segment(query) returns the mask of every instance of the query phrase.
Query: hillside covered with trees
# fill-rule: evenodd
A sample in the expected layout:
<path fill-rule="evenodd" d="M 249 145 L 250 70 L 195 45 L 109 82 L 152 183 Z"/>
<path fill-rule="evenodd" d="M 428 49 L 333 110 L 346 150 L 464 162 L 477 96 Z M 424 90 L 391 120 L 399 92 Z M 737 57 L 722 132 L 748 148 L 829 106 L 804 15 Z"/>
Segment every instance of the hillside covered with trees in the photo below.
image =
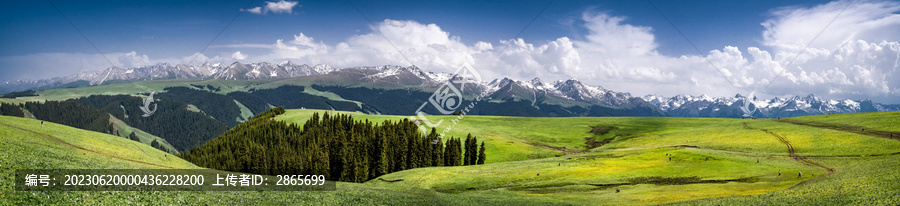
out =
<path fill-rule="evenodd" d="M 91 107 L 78 104 L 73 100 L 65 101 L 47 101 L 42 103 L 36 102 L 29 102 L 22 104 L 11 104 L 3 103 L 0 107 L 0 115 L 11 116 L 24 117 L 26 111 L 33 115 L 36 119 L 48 121 L 73 127 L 93 131 L 117 135 L 111 123 L 109 114 L 101 110 Z"/>
<path fill-rule="evenodd" d="M 157 109 L 154 114 L 143 118 L 143 112 L 138 108 L 142 104 L 143 98 L 126 95 L 92 95 L 72 100 L 78 103 L 105 111 L 132 127 L 137 128 L 164 139 L 179 151 L 185 151 L 191 148 L 201 145 L 205 142 L 223 133 L 228 129 L 227 125 L 202 113 L 189 111 L 187 103 L 163 97 L 159 97 L 155 103 Z"/>
<path fill-rule="evenodd" d="M 466 140 L 465 151 L 459 138 L 451 138 L 445 142 L 437 141 L 437 133 L 433 131 L 427 135 L 419 133 L 415 124 L 406 119 L 397 122 L 385 121 L 379 125 L 366 121 L 355 121 L 348 115 L 316 114 L 302 126 L 274 120 L 274 116 L 284 113 L 284 108 L 278 107 L 260 114 L 201 146 L 179 155 L 183 158 L 199 166 L 215 169 L 268 175 L 291 174 L 306 174 L 325 175 L 326 179 L 350 182 L 363 182 L 391 172 L 423 167 L 483 164 L 485 158 L 483 142 L 479 152 L 476 138 L 470 135 Z"/>

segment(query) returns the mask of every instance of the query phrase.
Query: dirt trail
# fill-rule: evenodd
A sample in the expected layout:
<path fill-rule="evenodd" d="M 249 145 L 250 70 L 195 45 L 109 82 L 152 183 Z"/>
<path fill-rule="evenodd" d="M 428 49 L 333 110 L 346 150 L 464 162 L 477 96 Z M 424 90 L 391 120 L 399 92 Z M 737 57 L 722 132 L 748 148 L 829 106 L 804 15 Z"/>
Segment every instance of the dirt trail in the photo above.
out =
<path fill-rule="evenodd" d="M 39 136 L 47 140 L 58 143 L 65 146 L 79 150 L 96 154 L 115 159 L 142 164 L 151 165 L 159 167 L 167 168 L 172 169 L 179 169 L 177 168 L 161 165 L 151 163 L 138 161 L 114 156 L 101 153 L 83 148 L 64 142 L 59 139 L 58 138 L 42 134 L 29 130 L 3 123 L 0 123 L 0 125 L 8 126 L 9 127 L 34 134 Z"/>
<path fill-rule="evenodd" d="M 778 134 L 766 129 L 756 128 L 751 127 L 745 122 L 741 124 L 743 124 L 744 128 L 758 130 L 765 132 L 777 138 L 781 143 L 785 144 L 788 150 L 789 156 L 798 161 L 811 165 L 818 167 L 828 172 L 826 175 L 820 176 L 800 183 L 789 188 L 790 189 L 804 185 L 835 173 L 834 169 L 815 162 L 813 162 L 795 154 L 795 150 L 792 144 L 788 141 L 782 136 Z"/>

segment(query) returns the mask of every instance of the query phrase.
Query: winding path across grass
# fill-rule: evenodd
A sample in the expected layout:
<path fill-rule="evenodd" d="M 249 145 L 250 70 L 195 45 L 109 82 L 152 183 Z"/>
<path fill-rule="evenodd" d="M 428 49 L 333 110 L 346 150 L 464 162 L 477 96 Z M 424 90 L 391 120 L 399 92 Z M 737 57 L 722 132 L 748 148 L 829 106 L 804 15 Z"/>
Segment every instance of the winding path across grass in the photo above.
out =
<path fill-rule="evenodd" d="M 808 160 L 802 157 L 795 154 L 795 151 L 793 146 L 787 139 L 780 135 L 767 129 L 757 128 L 750 127 L 746 122 L 742 123 L 745 128 L 750 129 L 759 130 L 767 133 L 775 137 L 782 143 L 786 146 L 788 150 L 789 156 L 796 160 L 810 165 L 815 166 L 827 171 L 827 174 L 822 176 L 816 177 L 812 179 L 806 180 L 787 189 L 795 188 L 809 183 L 833 174 L 835 173 L 834 169 L 830 168 L 818 163 Z"/>

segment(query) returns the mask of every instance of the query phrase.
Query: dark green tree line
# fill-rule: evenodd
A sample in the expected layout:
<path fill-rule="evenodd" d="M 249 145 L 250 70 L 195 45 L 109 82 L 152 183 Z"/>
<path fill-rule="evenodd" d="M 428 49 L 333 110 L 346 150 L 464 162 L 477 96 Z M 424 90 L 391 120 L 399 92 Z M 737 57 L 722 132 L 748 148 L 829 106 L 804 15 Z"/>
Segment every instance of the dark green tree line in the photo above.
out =
<path fill-rule="evenodd" d="M 19 106 L 14 104 L 3 103 L 1 104 L 0 105 L 0 115 L 9 116 L 24 117 L 25 115 L 24 113 Z"/>
<path fill-rule="evenodd" d="M 110 115 L 104 111 L 91 107 L 78 104 L 73 100 L 68 100 L 64 101 L 47 101 L 42 103 L 38 102 L 28 102 L 19 105 L 24 109 L 29 111 L 37 119 L 43 120 L 82 129 L 110 134 L 114 134 L 114 129 L 110 120 Z"/>
<path fill-rule="evenodd" d="M 350 115 L 326 113 L 322 115 L 316 114 L 301 126 L 274 120 L 275 115 L 284 114 L 284 108 L 278 107 L 262 113 L 202 145 L 179 155 L 184 159 L 200 166 L 222 170 L 270 175 L 291 174 L 325 175 L 327 179 L 350 182 L 363 182 L 388 173 L 414 168 L 440 166 L 459 166 L 462 156 L 460 139 L 451 138 L 444 143 L 434 140 L 439 138 L 434 130 L 427 136 L 418 132 L 417 126 L 407 119 L 396 121 L 385 121 L 380 124 L 376 124 L 367 120 L 355 122 Z M 477 158 L 473 152 L 471 163 L 475 164 Z M 470 138 L 473 143 L 465 145 L 477 145 L 474 138 Z"/>

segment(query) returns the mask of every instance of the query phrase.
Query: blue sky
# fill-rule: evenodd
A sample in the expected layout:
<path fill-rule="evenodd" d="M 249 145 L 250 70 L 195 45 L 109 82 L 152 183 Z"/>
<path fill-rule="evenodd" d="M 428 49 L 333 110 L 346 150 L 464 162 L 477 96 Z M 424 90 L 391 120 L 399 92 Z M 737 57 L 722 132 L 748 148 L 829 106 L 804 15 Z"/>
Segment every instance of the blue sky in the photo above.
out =
<path fill-rule="evenodd" d="M 900 85 L 897 80 L 896 47 L 900 5 L 891 1 L 654 1 L 658 11 L 646 1 L 352 1 L 359 12 L 346 1 L 252 1 L 51 1 L 10 1 L 4 2 L 0 10 L 0 81 L 49 78 L 114 66 L 137 66 L 161 62 L 198 64 L 204 62 L 277 62 L 289 60 L 299 64 L 328 64 L 336 67 L 415 64 L 429 71 L 442 72 L 451 71 L 463 61 L 471 62 L 489 78 L 510 77 L 523 80 L 539 77 L 546 81 L 573 78 L 615 90 L 643 94 L 704 94 L 726 96 L 755 91 L 763 97 L 815 94 L 835 98 L 868 98 L 899 103 Z M 801 50 L 820 30 L 824 33 L 805 51 Z M 677 32 L 676 27 L 696 46 L 700 53 Z M 381 30 L 390 41 L 386 43 L 376 29 Z M 383 46 L 394 43 L 401 51 Z M 545 8 L 532 24 L 524 28 Z M 780 75 L 778 82 L 768 82 Z M 202 51 L 200 59 L 192 57 Z M 790 63 L 794 56 L 800 61 Z"/>
<path fill-rule="evenodd" d="M 255 15 L 239 11 L 249 1 L 53 1 L 55 5 L 103 52 L 128 52 L 133 50 L 159 57 L 179 57 L 198 52 L 237 15 L 239 15 L 213 44 L 243 43 L 270 43 L 273 39 L 286 38 L 301 32 L 329 44 L 335 44 L 354 34 L 369 32 L 368 22 L 345 1 L 302 2 L 288 14 Z M 497 43 L 502 39 L 511 39 L 529 23 L 550 1 L 357 1 L 353 2 L 371 21 L 378 21 L 386 19 L 413 20 L 423 23 L 435 23 L 467 43 L 482 41 Z M 654 4 L 700 48 L 709 50 L 731 45 L 749 46 L 756 45 L 762 28 L 759 24 L 770 9 L 783 6 L 798 5 L 798 2 L 771 1 L 655 1 Z M 47 1 L 16 1 L 4 3 L 0 20 L 3 30 L 1 56 L 55 52 L 97 53 Z M 578 37 L 584 35 L 584 30 L 567 24 L 587 10 L 604 11 L 614 15 L 628 17 L 627 23 L 654 27 L 660 38 L 660 52 L 671 55 L 696 54 L 687 42 L 645 1 L 557 1 L 550 5 L 547 9 L 520 37 L 532 41 L 550 41 L 562 36 Z M 265 1 L 250 1 L 250 7 L 262 5 Z M 713 30 L 729 32 L 709 32 Z"/>

